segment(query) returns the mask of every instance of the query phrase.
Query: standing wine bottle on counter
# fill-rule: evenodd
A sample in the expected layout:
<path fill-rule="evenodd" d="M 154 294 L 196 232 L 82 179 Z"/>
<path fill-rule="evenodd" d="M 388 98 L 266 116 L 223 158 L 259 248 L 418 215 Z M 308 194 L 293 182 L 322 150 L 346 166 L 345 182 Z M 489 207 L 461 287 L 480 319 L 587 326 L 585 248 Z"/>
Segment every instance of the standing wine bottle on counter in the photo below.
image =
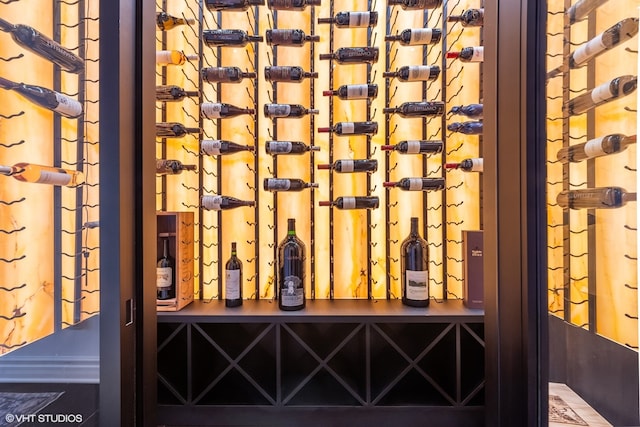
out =
<path fill-rule="evenodd" d="M 254 72 L 245 72 L 238 67 L 230 66 L 228 67 L 210 67 L 202 68 L 200 73 L 203 81 L 210 83 L 239 83 L 246 78 L 256 78 L 257 74 Z"/>
<path fill-rule="evenodd" d="M 231 141 L 221 140 L 202 140 L 200 147 L 201 147 L 200 152 L 203 154 L 215 156 L 220 155 L 232 154 L 245 151 L 254 152 L 254 147 L 246 145 L 242 145 Z"/>
<path fill-rule="evenodd" d="M 402 117 L 407 118 L 430 116 L 439 116 L 444 114 L 445 110 L 445 104 L 441 101 L 422 101 L 418 102 L 406 102 L 397 107 L 385 108 L 383 109 L 383 113 L 388 114 L 397 114 Z"/>
<path fill-rule="evenodd" d="M 333 53 L 319 55 L 319 60 L 334 60 L 340 64 L 365 64 L 367 63 L 372 64 L 378 61 L 379 53 L 379 49 L 376 47 L 341 47 Z"/>
<path fill-rule="evenodd" d="M 445 182 L 444 178 L 432 178 L 419 177 L 415 178 L 403 178 L 397 182 L 384 182 L 383 187 L 394 187 L 399 188 L 404 191 L 429 191 L 442 190 L 445 186 Z"/>
<path fill-rule="evenodd" d="M 394 145 L 384 145 L 380 147 L 384 151 L 396 151 L 402 154 L 434 154 L 442 152 L 444 144 L 443 141 L 419 140 L 408 140 L 406 141 L 402 141 Z"/>
<path fill-rule="evenodd" d="M 345 159 L 336 161 L 332 164 L 320 164 L 317 166 L 319 170 L 333 170 L 339 173 L 347 173 L 364 172 L 371 173 L 377 171 L 378 165 L 378 161 L 375 159 Z"/>
<path fill-rule="evenodd" d="M 195 19 L 191 19 L 181 18 L 170 15 L 165 12 L 156 12 L 156 19 L 157 29 L 160 31 L 166 31 L 182 25 L 193 25 L 196 23 Z"/>
<path fill-rule="evenodd" d="M 180 138 L 185 136 L 188 134 L 198 134 L 202 131 L 198 128 L 185 127 L 183 124 L 176 122 L 162 122 L 160 123 L 156 123 L 156 136 L 163 138 Z"/>
<path fill-rule="evenodd" d="M 410 235 L 401 243 L 401 270 L 402 292 L 402 301 L 405 305 L 417 307 L 427 307 L 429 304 L 429 285 L 428 287 L 429 275 L 428 269 L 429 261 L 429 253 L 427 241 L 420 237 L 418 229 L 418 217 L 411 217 L 411 224 Z"/>
<path fill-rule="evenodd" d="M 175 50 L 162 50 L 156 52 L 156 64 L 164 66 L 165 65 L 182 65 L 189 61 L 194 61 L 198 59 L 198 55 L 185 55 L 183 52 Z"/>
<path fill-rule="evenodd" d="M 272 10 L 282 10 L 297 11 L 301 11 L 305 10 L 309 6 L 318 6 L 321 4 L 321 0 L 267 0 L 267 7 Z"/>
<path fill-rule="evenodd" d="M 579 162 L 586 159 L 599 157 L 616 153 L 621 152 L 627 149 L 629 145 L 636 143 L 636 135 L 630 136 L 626 136 L 622 134 L 612 134 L 602 137 L 593 139 L 583 143 L 561 148 L 557 154 L 557 159 L 562 163 L 575 162 Z"/>
<path fill-rule="evenodd" d="M 266 31 L 265 38 L 268 45 L 273 46 L 302 46 L 307 42 L 316 42 L 320 41 L 320 36 L 316 35 L 306 35 L 304 31 L 299 29 L 268 29 Z"/>
<path fill-rule="evenodd" d="M 278 192 L 276 191 L 298 192 L 303 190 L 307 188 L 318 188 L 320 184 L 314 183 L 307 183 L 301 179 L 279 178 L 265 178 L 263 182 L 263 189 L 266 191 Z"/>
<path fill-rule="evenodd" d="M 403 66 L 394 72 L 383 72 L 383 77 L 388 78 L 396 78 L 402 82 L 423 81 L 429 81 L 436 80 L 440 74 L 440 67 L 436 65 L 431 66 L 423 65 L 416 66 Z"/>
<path fill-rule="evenodd" d="M 181 174 L 184 170 L 192 171 L 196 171 L 197 168 L 196 165 L 191 165 L 183 164 L 181 161 L 177 160 L 158 159 L 156 162 L 156 174 L 161 175 L 174 175 Z"/>
<path fill-rule="evenodd" d="M 335 207 L 342 210 L 363 209 L 377 209 L 379 206 L 379 198 L 376 196 L 343 196 L 337 198 L 333 201 L 319 201 L 319 206 Z"/>
<path fill-rule="evenodd" d="M 251 207 L 255 206 L 255 201 L 247 201 L 228 196 L 216 195 L 203 195 L 201 198 L 201 207 L 206 210 L 218 211 L 223 210 L 228 210 L 237 208 L 242 207 Z"/>
<path fill-rule="evenodd" d="M 306 249 L 304 243 L 296 236 L 295 225 L 295 219 L 289 218 L 287 236 L 282 240 L 278 246 L 277 255 L 277 270 L 276 274 L 278 287 L 278 304 L 280 309 L 286 311 L 299 310 L 304 308 L 306 302 L 304 284 L 305 278 L 305 271 Z"/>
<path fill-rule="evenodd" d="M 74 187 L 83 183 L 85 178 L 83 172 L 23 162 L 10 166 L 4 166 L 0 165 L 0 174 L 13 177 L 15 179 L 22 182 L 48 184 L 58 186 Z"/>
<path fill-rule="evenodd" d="M 442 32 L 440 29 L 434 28 L 414 28 L 403 30 L 399 35 L 385 35 L 385 41 L 397 41 L 402 45 L 406 46 L 415 45 L 424 45 L 437 43 L 441 40 Z"/>
<path fill-rule="evenodd" d="M 300 155 L 305 153 L 309 151 L 320 151 L 320 146 L 310 146 L 298 141 L 268 141 L 265 145 L 265 149 L 266 153 L 273 156 L 285 154 L 294 155 Z"/>
<path fill-rule="evenodd" d="M 583 19 L 598 7 L 605 3 L 608 0 L 579 0 L 569 8 L 566 10 L 565 15 L 569 16 L 570 25 Z"/>
<path fill-rule="evenodd" d="M 243 115 L 251 115 L 255 114 L 255 110 L 250 108 L 242 108 L 226 103 L 208 103 L 201 103 L 201 117 L 208 119 L 220 119 L 231 118 Z"/>
<path fill-rule="evenodd" d="M 64 47 L 57 42 L 44 35 L 32 27 L 25 25 L 18 24 L 14 25 L 0 18 L 0 31 L 8 32 L 16 43 L 43 58 L 59 66 L 66 71 L 77 74 L 84 70 L 84 60 L 70 50 Z"/>
<path fill-rule="evenodd" d="M 483 172 L 483 158 L 468 158 L 470 159 L 465 159 L 458 163 L 446 163 L 445 166 L 446 169 L 457 169 L 466 172 Z"/>
<path fill-rule="evenodd" d="M 467 105 L 455 106 L 450 109 L 449 113 L 454 114 L 462 115 L 472 119 L 483 119 L 483 104 L 469 104 Z"/>
<path fill-rule="evenodd" d="M 637 86 L 637 76 L 624 75 L 615 78 L 600 85 L 584 94 L 578 96 L 570 100 L 566 105 L 566 109 L 569 115 L 581 114 L 601 105 L 616 99 L 630 94 L 636 90 Z"/>
<path fill-rule="evenodd" d="M 202 31 L 202 38 L 205 44 L 211 47 L 243 47 L 252 42 L 263 42 L 263 37 L 259 35 L 249 35 L 246 31 L 238 29 L 210 29 Z"/>
<path fill-rule="evenodd" d="M 447 128 L 449 131 L 456 132 L 468 135 L 481 135 L 483 132 L 483 121 L 468 121 L 466 122 L 454 122 L 447 125 Z"/>
<path fill-rule="evenodd" d="M 248 10 L 252 6 L 259 6 L 265 4 L 264 0 L 205 0 L 205 5 L 209 11 L 244 11 Z"/>
<path fill-rule="evenodd" d="M 401 8 L 405 10 L 415 10 L 434 9 L 440 7 L 442 4 L 442 0 L 387 0 L 388 5 L 392 6 L 395 5 L 400 5 Z"/>
<path fill-rule="evenodd" d="M 451 15 L 447 17 L 447 22 L 459 22 L 465 27 L 476 27 L 483 26 L 484 22 L 484 9 L 480 8 L 478 9 L 469 9 L 464 11 L 459 15 Z"/>
<path fill-rule="evenodd" d="M 374 84 L 350 84 L 341 86 L 336 90 L 323 91 L 323 96 L 336 96 L 341 99 L 345 100 L 366 99 L 376 99 L 378 92 L 378 85 Z"/>
<path fill-rule="evenodd" d="M 225 307 L 236 307 L 242 305 L 242 292 L 243 284 L 242 263 L 237 256 L 237 251 L 236 242 L 231 242 L 231 255 L 225 266 Z"/>
<path fill-rule="evenodd" d="M 163 238 L 163 253 L 157 262 L 156 275 L 157 297 L 158 300 L 165 300 L 175 298 L 175 259 L 169 255 L 169 238 Z"/>
<path fill-rule="evenodd" d="M 483 62 L 484 58 L 484 51 L 483 46 L 478 46 L 474 47 L 464 47 L 461 51 L 457 52 L 446 52 L 446 58 L 453 59 L 458 59 L 464 62 Z"/>
<path fill-rule="evenodd" d="M 318 72 L 307 72 L 302 69 L 302 67 L 296 66 L 267 66 L 264 70 L 264 76 L 267 81 L 276 82 L 289 82 L 300 83 L 306 78 L 318 78 Z"/>
<path fill-rule="evenodd" d="M 176 85 L 162 85 L 160 86 L 156 86 L 156 101 L 165 102 L 173 102 L 180 101 L 187 97 L 194 97 L 199 96 L 199 91 L 186 91 L 182 88 Z"/>
<path fill-rule="evenodd" d="M 0 77 L 0 88 L 8 90 L 12 90 L 31 102 L 68 118 L 75 118 L 80 117 L 83 113 L 82 104 L 68 96 L 58 92 L 39 86 L 22 83 L 17 83 Z"/>
<path fill-rule="evenodd" d="M 352 28 L 375 27 L 378 21 L 378 13 L 374 11 L 365 11 L 361 12 L 349 11 L 343 11 L 335 14 L 333 18 L 318 18 L 318 24 L 333 24 L 339 28 Z"/>
<path fill-rule="evenodd" d="M 557 204 L 563 208 L 578 209 L 608 209 L 619 208 L 625 205 L 630 201 L 636 201 L 636 193 L 629 193 L 624 188 L 612 186 L 608 187 L 591 188 L 565 191 L 560 192 L 557 197 Z"/>
<path fill-rule="evenodd" d="M 263 108 L 263 112 L 265 117 L 273 119 L 280 118 L 300 118 L 306 115 L 313 114 L 318 114 L 320 110 L 314 109 L 308 109 L 299 104 L 265 104 Z"/>
<path fill-rule="evenodd" d="M 331 127 L 320 127 L 316 130 L 320 133 L 334 133 L 339 136 L 363 135 L 372 136 L 378 133 L 378 122 L 367 121 L 365 122 L 340 122 Z"/>

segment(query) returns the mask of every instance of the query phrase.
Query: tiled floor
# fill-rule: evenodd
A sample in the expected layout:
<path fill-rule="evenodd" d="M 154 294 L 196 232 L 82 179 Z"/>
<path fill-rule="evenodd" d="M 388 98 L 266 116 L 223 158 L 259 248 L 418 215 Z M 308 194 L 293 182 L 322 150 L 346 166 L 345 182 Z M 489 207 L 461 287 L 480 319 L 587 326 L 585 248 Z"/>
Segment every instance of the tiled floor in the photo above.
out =
<path fill-rule="evenodd" d="M 609 423 L 566 385 L 557 383 L 549 383 L 549 427 L 564 427 L 577 426 L 600 427 L 611 427 L 613 426 Z"/>

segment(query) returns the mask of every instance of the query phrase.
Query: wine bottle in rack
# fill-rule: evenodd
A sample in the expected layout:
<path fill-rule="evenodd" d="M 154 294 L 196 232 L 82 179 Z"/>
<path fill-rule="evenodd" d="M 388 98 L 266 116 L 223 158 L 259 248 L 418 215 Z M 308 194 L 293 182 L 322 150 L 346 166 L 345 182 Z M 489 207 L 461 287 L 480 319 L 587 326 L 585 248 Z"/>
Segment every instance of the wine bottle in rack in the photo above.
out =
<path fill-rule="evenodd" d="M 316 130 L 320 133 L 333 133 L 339 136 L 364 135 L 372 136 L 378 133 L 378 122 L 366 121 L 364 122 L 340 122 L 331 127 L 320 127 Z"/>
<path fill-rule="evenodd" d="M 209 11 L 244 11 L 248 10 L 252 6 L 259 6 L 265 4 L 264 0 L 205 0 L 205 5 Z"/>
<path fill-rule="evenodd" d="M 332 53 L 319 55 L 319 60 L 334 60 L 340 64 L 362 64 L 367 63 L 372 64 L 378 61 L 379 53 L 379 49 L 376 47 L 341 47 Z"/>
<path fill-rule="evenodd" d="M 319 206 L 323 206 L 334 207 L 341 210 L 364 209 L 377 209 L 379 206 L 379 198 L 376 196 L 341 196 L 332 201 L 319 201 Z"/>
<path fill-rule="evenodd" d="M 251 115 L 255 114 L 255 110 L 250 108 L 243 108 L 225 103 L 213 103 L 207 102 L 201 104 L 201 114 L 203 118 L 210 119 L 220 119 L 231 118 L 243 115 Z"/>
<path fill-rule="evenodd" d="M 263 37 L 259 35 L 249 35 L 246 31 L 238 29 L 209 29 L 207 30 L 203 30 L 202 37 L 204 43 L 210 47 L 243 47 L 252 42 L 263 42 Z"/>
<path fill-rule="evenodd" d="M 636 90 L 637 86 L 637 76 L 625 75 L 617 77 L 602 84 L 589 91 L 570 100 L 566 106 L 569 115 L 573 115 L 580 114 L 598 106 L 630 94 Z"/>
<path fill-rule="evenodd" d="M 441 101 L 421 101 L 419 102 L 406 102 L 397 107 L 384 108 L 382 113 L 389 114 L 396 114 L 402 117 L 408 118 L 430 116 L 439 116 L 444 114 L 445 110 L 445 103 Z"/>
<path fill-rule="evenodd" d="M 187 91 L 180 87 L 176 85 L 162 85 L 160 86 L 156 86 L 156 101 L 165 102 L 173 102 L 180 101 L 187 97 L 194 97 L 199 96 L 199 91 Z"/>
<path fill-rule="evenodd" d="M 483 132 L 483 121 L 468 121 L 466 122 L 453 122 L 447 125 L 447 129 L 450 131 L 464 134 L 469 135 L 481 135 Z"/>
<path fill-rule="evenodd" d="M 271 46 L 302 46 L 307 42 L 316 42 L 320 41 L 320 36 L 316 35 L 306 35 L 304 31 L 300 29 L 267 29 L 265 35 L 266 43 Z"/>
<path fill-rule="evenodd" d="M 382 186 L 393 188 L 393 187 L 398 188 L 404 191 L 429 191 L 442 190 L 445 186 L 445 182 L 444 178 L 432 178 L 419 177 L 415 178 L 403 178 L 399 181 L 395 182 L 384 182 Z"/>
<path fill-rule="evenodd" d="M 307 183 L 301 179 L 293 178 L 265 178 L 263 182 L 263 189 L 266 191 L 277 192 L 281 191 L 294 192 L 298 192 L 308 188 L 318 188 L 320 184 L 316 183 Z"/>
<path fill-rule="evenodd" d="M 14 25 L 0 18 L 0 31 L 8 32 L 16 43 L 39 56 L 48 60 L 59 66 L 66 71 L 77 74 L 84 70 L 84 60 L 70 50 L 64 47 L 57 42 L 44 35 L 32 27 L 25 25 L 18 24 Z"/>
<path fill-rule="evenodd" d="M 163 237 L 163 251 L 162 256 L 157 260 L 156 276 L 157 298 L 159 300 L 165 300 L 175 298 L 175 262 L 174 258 L 170 256 L 169 249 L 169 237 Z"/>
<path fill-rule="evenodd" d="M 559 150 L 557 154 L 557 159 L 562 163 L 575 162 L 579 162 L 586 159 L 594 158 L 617 153 L 624 151 L 632 144 L 636 143 L 636 135 L 630 136 L 626 136 L 622 134 L 610 134 L 603 137 L 597 138 L 590 140 L 585 143 L 576 144 L 568 147 L 564 147 Z"/>
<path fill-rule="evenodd" d="M 469 104 L 467 105 L 455 106 L 450 109 L 449 113 L 453 114 L 462 115 L 472 119 L 483 119 L 483 104 Z"/>
<path fill-rule="evenodd" d="M 557 197 L 557 202 L 560 207 L 574 209 L 610 209 L 623 207 L 630 201 L 636 201 L 636 193 L 631 193 L 620 187 L 611 186 L 609 187 L 604 187 L 581 189 L 565 191 L 560 192 Z"/>
<path fill-rule="evenodd" d="M 77 118 L 83 114 L 82 104 L 76 100 L 66 95 L 50 89 L 39 86 L 22 83 L 17 83 L 4 78 L 0 77 L 0 88 L 8 90 L 12 90 L 31 102 L 68 118 Z"/>
<path fill-rule="evenodd" d="M 455 169 L 460 170 L 466 172 L 483 172 L 483 158 L 468 158 L 470 159 L 465 159 L 458 163 L 446 163 L 445 166 L 446 169 Z"/>
<path fill-rule="evenodd" d="M 447 17 L 447 22 L 459 22 L 465 27 L 476 27 L 483 26 L 484 22 L 484 8 L 479 8 L 477 9 L 468 9 L 464 11 L 459 15 L 451 15 Z"/>
<path fill-rule="evenodd" d="M 300 118 L 312 114 L 318 114 L 320 110 L 314 109 L 308 109 L 299 104 L 265 104 L 263 108 L 263 112 L 265 117 L 273 119 L 280 118 Z"/>
<path fill-rule="evenodd" d="M 256 72 L 243 71 L 239 67 L 233 66 L 226 67 L 208 67 L 202 68 L 200 74 L 204 82 L 211 83 L 239 83 L 246 78 L 256 78 L 257 76 Z"/>
<path fill-rule="evenodd" d="M 401 243 L 401 264 L 402 298 L 403 304 L 416 307 L 427 307 L 429 304 L 429 288 L 428 284 L 429 276 L 428 268 L 429 262 L 429 255 L 428 244 L 420 235 L 418 229 L 418 217 L 412 217 L 411 222 L 410 235 Z"/>
<path fill-rule="evenodd" d="M 608 0 L 579 0 L 569 8 L 567 10 L 565 13 L 568 17 L 569 15 L 570 24 L 572 24 L 583 19 L 598 7 L 605 3 Z"/>
<path fill-rule="evenodd" d="M 423 81 L 429 81 L 436 80 L 439 76 L 441 70 L 439 66 L 435 65 L 430 66 L 426 65 L 418 65 L 416 66 L 402 66 L 396 71 L 383 72 L 383 77 L 388 78 L 396 78 L 402 82 Z"/>
<path fill-rule="evenodd" d="M 35 164 L 31 163 L 22 162 L 11 166 L 4 166 L 0 165 L 0 174 L 13 177 L 15 179 L 22 182 L 48 184 L 58 186 L 74 187 L 84 183 L 84 174 L 80 171 L 71 170 Z"/>
<path fill-rule="evenodd" d="M 267 7 L 272 10 L 282 10 L 297 11 L 301 11 L 305 10 L 309 6 L 318 6 L 321 4 L 321 0 L 267 0 Z"/>
<path fill-rule="evenodd" d="M 341 86 L 336 90 L 323 91 L 323 96 L 336 96 L 343 100 L 368 99 L 376 99 L 378 92 L 378 85 L 374 84 L 350 84 Z"/>
<path fill-rule="evenodd" d="M 274 82 L 290 82 L 299 83 L 308 78 L 318 78 L 318 72 L 310 72 L 304 71 L 302 67 L 298 66 L 268 66 L 264 68 L 264 76 L 267 81 Z"/>
<path fill-rule="evenodd" d="M 396 151 L 402 154 L 433 154 L 442 153 L 444 144 L 443 141 L 423 140 L 405 140 L 407 141 L 402 141 L 394 145 L 382 145 L 381 148 L 384 151 Z"/>
<path fill-rule="evenodd" d="M 440 7 L 442 4 L 442 0 L 388 0 L 387 4 L 391 6 L 395 5 L 399 5 L 402 9 L 407 10 L 417 10 L 432 9 Z"/>
<path fill-rule="evenodd" d="M 278 155 L 300 155 L 310 151 L 320 151 L 321 148 L 318 146 L 310 146 L 302 142 L 296 141 L 268 141 L 265 145 L 265 149 L 266 153 L 273 156 Z"/>
<path fill-rule="evenodd" d="M 156 17 L 157 29 L 160 31 L 166 31 L 182 25 L 193 25 L 196 23 L 195 19 L 189 19 L 177 17 L 170 15 L 165 12 L 157 12 Z"/>
<path fill-rule="evenodd" d="M 396 41 L 400 44 L 405 46 L 416 45 L 425 45 L 438 43 L 441 39 L 442 31 L 436 28 L 413 28 L 409 29 L 406 29 L 396 35 L 385 35 L 385 41 L 390 42 Z"/>
<path fill-rule="evenodd" d="M 161 159 L 156 159 L 156 174 L 161 175 L 174 175 L 181 174 L 184 170 L 191 171 L 196 171 L 197 167 L 194 165 L 183 164 L 181 161 L 177 160 Z"/>
<path fill-rule="evenodd" d="M 464 47 L 461 51 L 453 52 L 446 52 L 446 58 L 453 59 L 458 59 L 464 62 L 483 62 L 484 58 L 484 51 L 483 46 L 478 46 L 474 47 Z"/>
<path fill-rule="evenodd" d="M 156 136 L 163 138 L 180 138 L 185 136 L 188 134 L 198 134 L 202 131 L 198 128 L 185 127 L 183 124 L 176 122 L 161 122 L 156 124 Z"/>
<path fill-rule="evenodd" d="M 182 65 L 189 61 L 193 61 L 198 60 L 198 55 L 187 55 L 180 51 L 174 50 L 162 50 L 160 51 L 156 51 L 156 64 L 161 66 L 170 65 Z"/>
<path fill-rule="evenodd" d="M 203 195 L 201 198 L 201 207 L 206 210 L 218 211 L 223 210 L 228 210 L 243 207 L 251 207 L 255 206 L 255 201 L 251 201 L 243 200 L 236 198 L 228 196 L 216 195 Z"/>
<path fill-rule="evenodd" d="M 299 310 L 304 308 L 306 302 L 304 284 L 305 278 L 305 269 L 306 249 L 304 243 L 297 237 L 295 229 L 295 219 L 289 218 L 288 221 L 287 236 L 282 240 L 278 246 L 277 255 L 277 265 L 278 303 L 280 309 L 286 311 Z"/>
<path fill-rule="evenodd" d="M 317 166 L 319 170 L 332 170 L 339 173 L 351 173 L 364 172 L 371 173 L 377 171 L 378 167 L 378 163 L 376 159 L 344 159 L 335 161 L 333 164 L 320 164 Z"/>
<path fill-rule="evenodd" d="M 237 249 L 236 242 L 231 242 L 231 255 L 225 265 L 225 307 L 236 307 L 242 305 L 242 290 L 243 284 L 242 263 L 237 256 Z"/>
<path fill-rule="evenodd" d="M 342 11 L 335 14 L 333 18 L 318 18 L 318 24 L 333 24 L 339 28 L 352 28 L 375 27 L 378 21 L 378 13 L 374 11 Z"/>
<path fill-rule="evenodd" d="M 219 155 L 223 155 L 232 154 L 245 151 L 254 152 L 254 146 L 242 145 L 231 141 L 221 140 L 202 140 L 200 146 L 200 151 L 202 154 L 215 156 Z"/>

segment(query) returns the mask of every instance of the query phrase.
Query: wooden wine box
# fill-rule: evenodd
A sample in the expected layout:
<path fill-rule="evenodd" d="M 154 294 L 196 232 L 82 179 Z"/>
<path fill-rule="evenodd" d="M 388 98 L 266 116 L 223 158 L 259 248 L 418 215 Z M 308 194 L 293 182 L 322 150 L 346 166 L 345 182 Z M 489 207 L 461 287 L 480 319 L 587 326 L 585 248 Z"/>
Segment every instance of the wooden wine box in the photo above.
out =
<path fill-rule="evenodd" d="M 157 311 L 178 311 L 194 301 L 194 212 L 173 212 L 157 211 L 157 254 L 156 259 L 160 259 L 163 254 L 163 242 L 164 238 L 169 238 L 169 255 L 174 258 L 175 278 L 175 298 L 164 300 L 157 300 Z"/>

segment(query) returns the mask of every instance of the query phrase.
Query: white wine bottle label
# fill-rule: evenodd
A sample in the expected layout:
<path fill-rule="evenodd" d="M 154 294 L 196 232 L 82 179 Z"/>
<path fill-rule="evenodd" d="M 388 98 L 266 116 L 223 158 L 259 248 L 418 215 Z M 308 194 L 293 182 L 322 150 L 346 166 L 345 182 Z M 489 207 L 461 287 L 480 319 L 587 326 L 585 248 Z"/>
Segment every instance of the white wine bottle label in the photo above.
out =
<path fill-rule="evenodd" d="M 581 64 L 589 60 L 594 56 L 608 48 L 603 42 L 603 34 L 600 34 L 585 44 L 574 51 L 573 56 L 574 63 L 577 65 Z"/>
<path fill-rule="evenodd" d="M 221 210 L 221 205 L 223 201 L 223 197 L 221 196 L 203 196 L 201 200 L 202 207 L 209 210 Z"/>
<path fill-rule="evenodd" d="M 603 149 L 602 144 L 604 137 L 593 139 L 585 143 L 584 148 L 585 153 L 589 158 L 601 156 L 607 154 Z"/>
<path fill-rule="evenodd" d="M 351 196 L 347 196 L 349 197 L 343 197 L 342 202 L 342 209 L 355 209 L 356 207 L 356 198 Z"/>
<path fill-rule="evenodd" d="M 347 85 L 347 99 L 366 99 L 368 95 L 368 84 L 360 84 L 358 85 Z"/>
<path fill-rule="evenodd" d="M 474 47 L 473 50 L 472 59 L 471 57 L 470 62 L 483 62 L 484 60 L 484 49 L 483 45 L 478 47 Z"/>
<path fill-rule="evenodd" d="M 212 155 L 220 155 L 220 149 L 222 145 L 222 142 L 218 140 L 203 140 L 201 144 L 201 151 L 203 154 Z"/>
<path fill-rule="evenodd" d="M 340 172 L 353 172 L 354 170 L 354 161 L 352 160 L 342 160 L 341 163 L 341 168 Z"/>
<path fill-rule="evenodd" d="M 431 74 L 431 66 L 409 66 L 408 81 L 423 81 L 428 80 Z"/>
<path fill-rule="evenodd" d="M 289 190 L 290 188 L 291 181 L 288 179 L 284 179 L 270 178 L 267 182 L 267 189 L 270 190 Z"/>
<path fill-rule="evenodd" d="M 81 115 L 83 111 L 81 103 L 61 93 L 55 92 L 55 96 L 58 104 L 53 110 L 65 116 L 70 117 L 77 117 Z"/>
<path fill-rule="evenodd" d="M 352 122 L 343 122 L 342 125 L 342 134 L 353 134 L 355 130 L 355 124 Z"/>
<path fill-rule="evenodd" d="M 240 270 L 225 270 L 225 299 L 240 299 Z"/>
<path fill-rule="evenodd" d="M 71 174 L 66 173 L 62 172 L 57 172 L 41 171 L 38 179 L 34 182 L 41 183 L 53 185 L 58 185 L 65 186 L 69 184 L 72 178 Z"/>
<path fill-rule="evenodd" d="M 214 119 L 221 118 L 222 104 L 220 103 L 201 103 L 201 113 L 204 118 Z"/>
<path fill-rule="evenodd" d="M 593 89 L 591 93 L 591 98 L 594 103 L 597 104 L 604 102 L 614 97 L 614 94 L 611 93 L 610 86 L 610 82 L 607 82 Z"/>
<path fill-rule="evenodd" d="M 291 112 L 291 106 L 287 104 L 268 104 L 267 107 L 267 115 L 270 117 L 288 117 Z"/>
<path fill-rule="evenodd" d="M 427 44 L 431 42 L 432 38 L 432 33 L 433 33 L 431 28 L 419 28 L 415 29 L 411 29 L 411 34 L 409 44 L 412 45 L 418 45 Z"/>
<path fill-rule="evenodd" d="M 370 22 L 370 12 L 349 12 L 349 27 L 368 27 Z"/>
<path fill-rule="evenodd" d="M 172 286 L 172 267 L 157 267 L 156 270 L 156 286 L 159 288 L 167 288 Z"/>
<path fill-rule="evenodd" d="M 163 50 L 161 51 L 156 51 L 156 63 L 159 64 L 169 64 L 173 63 L 172 58 L 172 52 L 168 50 Z"/>
<path fill-rule="evenodd" d="M 471 160 L 472 164 L 471 171 L 476 172 L 483 172 L 483 158 L 474 158 L 472 159 Z"/>
<path fill-rule="evenodd" d="M 423 189 L 423 180 L 420 178 L 409 178 L 409 191 L 419 191 Z"/>
<path fill-rule="evenodd" d="M 292 150 L 292 143 L 289 141 L 279 141 L 277 142 L 271 141 L 267 143 L 268 145 L 268 152 L 273 153 L 290 153 Z"/>
<path fill-rule="evenodd" d="M 301 306 L 304 302 L 304 296 L 303 289 L 300 285 L 302 280 L 299 277 L 291 275 L 284 278 L 284 282 L 281 291 L 280 297 L 282 306 L 290 307 L 294 307 Z"/>
<path fill-rule="evenodd" d="M 407 153 L 410 154 L 415 154 L 420 153 L 421 145 L 419 140 L 408 140 L 407 143 Z"/>
<path fill-rule="evenodd" d="M 406 279 L 405 287 L 406 291 L 405 295 L 407 299 L 412 300 L 424 301 L 429 299 L 428 282 L 428 271 L 420 271 L 406 270 L 405 274 L 406 276 L 405 281 Z"/>

